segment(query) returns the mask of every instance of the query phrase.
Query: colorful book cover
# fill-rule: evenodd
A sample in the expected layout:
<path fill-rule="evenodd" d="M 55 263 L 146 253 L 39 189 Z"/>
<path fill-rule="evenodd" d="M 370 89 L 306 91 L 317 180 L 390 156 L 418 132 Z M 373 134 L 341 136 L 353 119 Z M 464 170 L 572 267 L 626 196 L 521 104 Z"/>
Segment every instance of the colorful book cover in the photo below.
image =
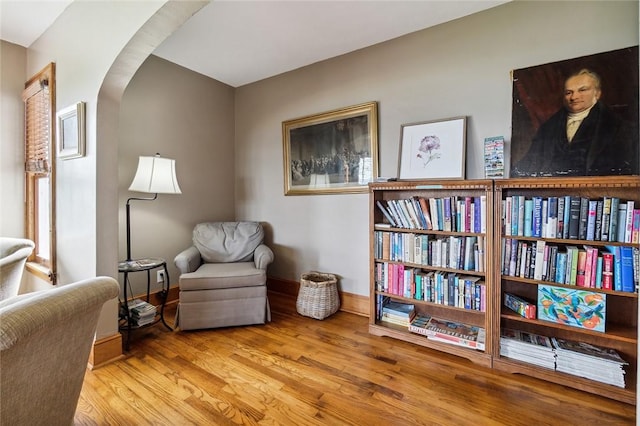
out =
<path fill-rule="evenodd" d="M 504 136 L 496 136 L 494 137 L 489 137 L 484 139 L 484 153 L 485 175 L 486 178 L 499 178 L 504 177 Z"/>
<path fill-rule="evenodd" d="M 565 325 L 597 331 L 601 332 L 605 332 L 606 304 L 606 294 L 598 293 L 590 291 L 573 289 L 544 285 L 538 285 L 538 319 Z"/>
<path fill-rule="evenodd" d="M 485 341 L 485 330 L 479 327 L 432 317 L 425 328 L 427 335 L 430 339 L 434 340 L 477 349 L 484 349 Z"/>

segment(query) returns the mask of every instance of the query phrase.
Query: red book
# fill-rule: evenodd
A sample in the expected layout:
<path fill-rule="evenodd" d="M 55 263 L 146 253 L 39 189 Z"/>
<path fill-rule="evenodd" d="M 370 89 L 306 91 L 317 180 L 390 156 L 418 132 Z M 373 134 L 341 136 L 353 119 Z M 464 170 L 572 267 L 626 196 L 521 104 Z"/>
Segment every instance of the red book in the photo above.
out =
<path fill-rule="evenodd" d="M 607 252 L 603 252 L 602 255 L 603 260 L 602 275 L 602 289 L 611 290 L 613 289 L 613 283 L 614 261 L 614 257 L 612 253 Z"/>

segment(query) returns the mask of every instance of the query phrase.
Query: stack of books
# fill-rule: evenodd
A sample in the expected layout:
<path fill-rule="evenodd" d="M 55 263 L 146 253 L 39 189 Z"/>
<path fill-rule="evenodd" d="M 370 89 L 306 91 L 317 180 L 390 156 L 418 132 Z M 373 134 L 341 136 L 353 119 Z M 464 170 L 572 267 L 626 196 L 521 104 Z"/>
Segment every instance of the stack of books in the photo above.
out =
<path fill-rule="evenodd" d="M 143 326 L 151 323 L 154 321 L 156 314 L 156 307 L 148 302 L 143 301 L 139 299 L 135 299 L 128 304 L 130 321 L 132 321 L 132 324 L 136 326 Z"/>
<path fill-rule="evenodd" d="M 582 342 L 576 342 L 555 338 L 551 338 L 557 355 L 556 370 L 562 372 L 586 378 L 619 387 L 625 388 L 624 365 L 628 365 L 615 350 L 608 348 L 604 348 Z"/>
<path fill-rule="evenodd" d="M 511 329 L 505 328 L 501 330 L 500 347 L 500 355 L 506 357 L 533 364 L 544 368 L 555 369 L 556 355 L 554 348 L 549 337 L 539 335 Z"/>
<path fill-rule="evenodd" d="M 410 332 L 421 334 L 434 341 L 481 350 L 485 350 L 485 329 L 480 327 L 465 324 L 433 317 L 417 315 L 408 328 Z"/>
<path fill-rule="evenodd" d="M 415 316 L 415 305 L 403 303 L 393 301 L 389 301 L 383 306 L 382 310 L 381 321 L 405 327 L 408 327 Z"/>

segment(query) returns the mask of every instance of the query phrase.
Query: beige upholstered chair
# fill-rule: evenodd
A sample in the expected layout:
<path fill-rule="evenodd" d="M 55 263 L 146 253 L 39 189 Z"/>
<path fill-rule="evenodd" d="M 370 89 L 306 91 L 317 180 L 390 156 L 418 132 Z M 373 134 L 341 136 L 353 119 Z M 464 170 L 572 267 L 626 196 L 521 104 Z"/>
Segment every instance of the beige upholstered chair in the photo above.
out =
<path fill-rule="evenodd" d="M 0 425 L 72 425 L 101 309 L 105 302 L 118 296 L 119 286 L 116 280 L 106 277 L 98 277 L 71 284 L 58 286 L 52 289 L 23 294 L 0 302 Z"/>
<path fill-rule="evenodd" d="M 2 300 L 18 295 L 21 281 L 26 261 L 31 254 L 35 245 L 33 241 L 26 239 L 4 237 L 0 237 L 0 300 Z"/>
<path fill-rule="evenodd" d="M 264 232 L 259 222 L 209 222 L 196 225 L 193 232 L 193 246 L 178 254 L 174 261 L 181 274 L 179 280 L 180 293 L 176 325 L 183 330 L 212 328 L 256 324 L 263 324 L 271 319 L 266 286 L 266 268 L 274 259 L 272 250 L 263 243 Z"/>

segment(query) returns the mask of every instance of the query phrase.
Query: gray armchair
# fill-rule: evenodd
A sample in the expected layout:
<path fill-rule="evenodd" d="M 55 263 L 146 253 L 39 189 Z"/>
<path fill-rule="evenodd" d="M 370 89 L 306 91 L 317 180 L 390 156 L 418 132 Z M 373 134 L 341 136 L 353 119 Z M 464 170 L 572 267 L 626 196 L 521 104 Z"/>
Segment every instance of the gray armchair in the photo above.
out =
<path fill-rule="evenodd" d="M 267 278 L 266 271 L 268 266 L 275 259 L 272 250 L 263 243 L 264 231 L 259 222 L 209 222 L 196 225 L 193 232 L 193 245 L 176 256 L 174 261 L 181 274 L 179 278 L 179 301 L 176 324 L 182 330 L 200 329 L 257 324 L 263 324 L 271 320 L 266 284 Z"/>
<path fill-rule="evenodd" d="M 18 295 L 21 281 L 26 261 L 31 254 L 35 245 L 33 241 L 26 239 L 4 237 L 0 237 L 0 300 L 2 300 Z"/>
<path fill-rule="evenodd" d="M 98 277 L 71 284 L 57 286 L 51 289 L 19 295 L 0 302 L 0 407 L 0 425 L 72 425 L 86 370 L 99 316 L 104 303 L 118 296 L 119 286 L 115 279 L 107 277 Z"/>

